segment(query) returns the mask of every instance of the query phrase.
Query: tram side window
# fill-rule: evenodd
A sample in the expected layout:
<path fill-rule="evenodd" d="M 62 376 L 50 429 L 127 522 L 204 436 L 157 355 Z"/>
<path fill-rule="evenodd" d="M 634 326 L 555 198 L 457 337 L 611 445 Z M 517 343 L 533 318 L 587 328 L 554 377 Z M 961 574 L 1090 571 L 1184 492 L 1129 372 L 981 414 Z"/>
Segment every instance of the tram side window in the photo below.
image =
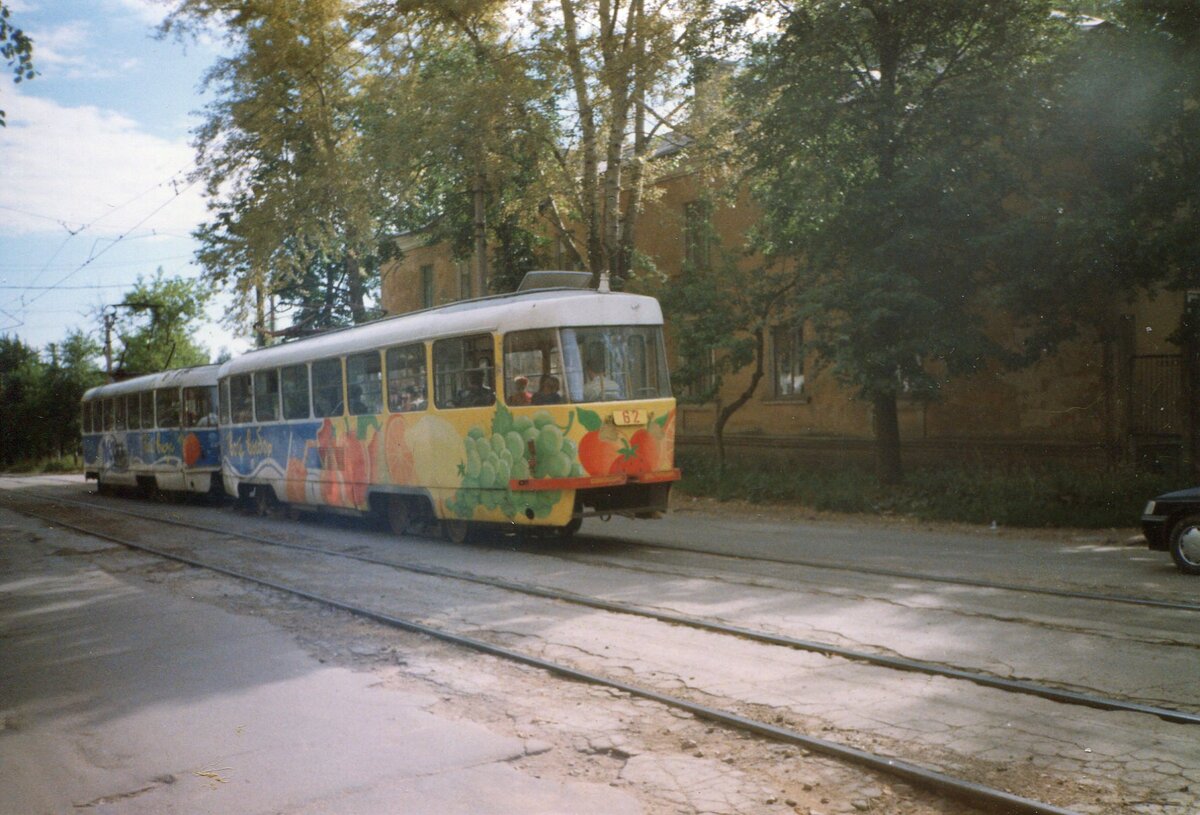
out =
<path fill-rule="evenodd" d="M 505 398 L 509 405 L 556 404 L 564 401 L 561 354 L 556 330 L 541 329 L 510 333 L 504 337 Z"/>
<path fill-rule="evenodd" d="M 382 413 L 382 369 L 379 351 L 347 356 L 346 367 L 349 411 L 351 415 L 371 415 Z"/>
<path fill-rule="evenodd" d="M 178 428 L 180 423 L 180 397 L 178 388 L 165 388 L 154 391 L 154 395 L 159 428 Z"/>
<path fill-rule="evenodd" d="M 280 400 L 279 385 L 279 375 L 277 370 L 257 371 L 253 376 L 255 420 L 259 422 L 269 422 L 278 420 L 280 413 L 279 404 Z"/>
<path fill-rule="evenodd" d="M 330 417 L 341 416 L 344 412 L 342 359 L 336 358 L 317 361 L 312 364 L 312 400 L 315 417 Z"/>
<path fill-rule="evenodd" d="M 140 405 L 140 421 L 142 429 L 153 429 L 155 425 L 154 400 L 152 392 L 145 392 L 141 394 Z"/>
<path fill-rule="evenodd" d="M 494 348 L 492 336 L 484 334 L 436 341 L 433 346 L 435 403 L 440 408 L 451 408 L 489 406 L 495 403 L 494 378 Z"/>
<path fill-rule="evenodd" d="M 428 404 L 427 399 L 427 367 L 425 346 L 421 344 L 387 349 L 386 360 L 388 395 L 388 407 L 391 412 L 407 412 L 427 409 Z"/>
<path fill-rule="evenodd" d="M 140 417 L 140 402 L 139 398 L 140 394 L 130 394 L 125 397 L 126 407 L 127 423 L 128 429 L 137 430 L 141 428 Z"/>
<path fill-rule="evenodd" d="M 230 418 L 229 391 L 229 385 L 228 380 L 222 380 L 219 384 L 219 416 L 221 424 L 229 424 Z"/>
<path fill-rule="evenodd" d="M 125 402 L 123 397 L 118 396 L 114 398 L 113 402 L 114 416 L 114 429 L 117 431 L 126 430 L 125 411 Z"/>
<path fill-rule="evenodd" d="M 211 386 L 183 388 L 183 404 L 185 427 L 215 427 L 217 422 L 216 407 L 216 388 Z"/>
<path fill-rule="evenodd" d="M 90 433 L 92 429 L 91 425 L 92 417 L 91 403 L 87 402 L 81 402 L 81 429 L 83 433 Z"/>
<path fill-rule="evenodd" d="M 309 418 L 310 411 L 309 402 L 309 373 L 307 364 L 300 364 L 281 369 L 281 384 L 284 418 L 290 420 Z"/>
<path fill-rule="evenodd" d="M 115 413 L 112 399 L 105 399 L 102 401 L 103 421 L 103 427 L 104 431 L 111 431 L 114 429 Z"/>
<path fill-rule="evenodd" d="M 251 384 L 251 378 L 249 374 L 244 374 L 229 378 L 228 382 L 231 417 L 232 424 L 248 423 L 253 420 L 253 406 Z"/>

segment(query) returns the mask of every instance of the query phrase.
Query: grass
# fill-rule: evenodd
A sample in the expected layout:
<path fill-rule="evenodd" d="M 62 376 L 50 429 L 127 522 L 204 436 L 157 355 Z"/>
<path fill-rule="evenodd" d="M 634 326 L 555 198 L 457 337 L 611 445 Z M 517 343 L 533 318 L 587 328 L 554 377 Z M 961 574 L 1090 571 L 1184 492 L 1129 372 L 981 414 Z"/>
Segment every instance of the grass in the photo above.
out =
<path fill-rule="evenodd" d="M 714 458 L 700 455 L 680 456 L 684 477 L 679 489 L 687 494 L 725 500 L 736 499 L 765 504 L 792 504 L 817 510 L 847 513 L 896 514 L 922 519 L 1022 527 L 1112 528 L 1136 526 L 1147 498 L 1190 485 L 1184 476 L 1149 473 L 1128 466 L 1089 472 L 1062 468 L 991 470 L 981 467 L 953 467 L 911 470 L 902 486 L 882 487 L 871 472 L 855 467 L 785 468 L 754 468 L 738 463 L 728 464 L 724 478 L 718 478 Z"/>
<path fill-rule="evenodd" d="M 25 474 L 79 472 L 83 470 L 82 459 L 76 456 L 69 455 L 61 457 L 46 459 L 32 459 L 22 460 L 6 465 L 1 468 L 4 472 Z"/>

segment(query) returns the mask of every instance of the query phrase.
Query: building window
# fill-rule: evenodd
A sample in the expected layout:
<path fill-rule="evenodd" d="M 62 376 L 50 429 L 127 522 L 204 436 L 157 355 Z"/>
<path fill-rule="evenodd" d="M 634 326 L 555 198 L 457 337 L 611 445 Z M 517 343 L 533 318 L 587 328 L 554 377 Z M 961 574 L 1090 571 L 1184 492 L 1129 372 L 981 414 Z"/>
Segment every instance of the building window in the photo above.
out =
<path fill-rule="evenodd" d="M 804 395 L 803 389 L 805 380 L 803 350 L 803 325 L 789 325 L 772 329 L 772 359 L 774 387 L 774 396 L 778 398 L 790 398 Z"/>
<path fill-rule="evenodd" d="M 682 396 L 690 401 L 696 402 L 714 396 L 711 392 L 715 382 L 715 352 L 711 349 L 696 360 L 694 375 L 689 383 L 682 388 Z M 691 370 L 693 366 L 691 360 L 686 359 L 681 361 L 687 369 Z"/>
<path fill-rule="evenodd" d="M 687 203 L 684 207 L 684 259 L 685 267 L 693 269 L 706 270 L 710 267 L 713 239 L 711 223 L 711 202 L 700 200 Z"/>
<path fill-rule="evenodd" d="M 429 308 L 434 305 L 434 269 L 432 265 L 422 265 L 420 268 L 422 307 Z"/>

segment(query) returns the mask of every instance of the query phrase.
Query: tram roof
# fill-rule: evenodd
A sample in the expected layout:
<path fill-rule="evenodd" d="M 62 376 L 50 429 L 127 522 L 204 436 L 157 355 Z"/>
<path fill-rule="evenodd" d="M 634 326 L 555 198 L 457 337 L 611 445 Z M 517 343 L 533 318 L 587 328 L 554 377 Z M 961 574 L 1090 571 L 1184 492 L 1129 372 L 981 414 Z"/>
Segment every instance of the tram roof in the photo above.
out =
<path fill-rule="evenodd" d="M 219 364 L 174 369 L 140 376 L 91 388 L 84 393 L 84 400 L 110 397 L 147 390 L 170 387 L 216 386 Z"/>
<path fill-rule="evenodd" d="M 663 321 L 660 304 L 652 297 L 623 293 L 573 289 L 545 289 L 521 293 L 506 294 L 458 302 L 406 314 L 387 317 L 371 322 L 276 346 L 253 350 L 225 363 L 220 370 L 221 377 L 247 371 L 293 364 L 408 343 L 480 332 L 506 332 L 527 329 L 608 325 L 661 325 Z"/>

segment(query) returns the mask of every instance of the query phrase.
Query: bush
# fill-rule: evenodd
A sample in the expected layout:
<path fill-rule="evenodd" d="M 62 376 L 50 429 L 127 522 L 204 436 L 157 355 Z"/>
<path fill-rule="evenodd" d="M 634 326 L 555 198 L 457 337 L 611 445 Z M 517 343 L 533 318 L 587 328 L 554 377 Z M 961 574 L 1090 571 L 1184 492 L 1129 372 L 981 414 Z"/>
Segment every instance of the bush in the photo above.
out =
<path fill-rule="evenodd" d="M 684 475 L 680 488 L 683 493 L 725 500 L 738 499 L 759 503 L 792 503 L 818 510 L 849 513 L 902 514 L 925 520 L 940 520 L 1022 527 L 1135 527 L 1145 501 L 1152 496 L 1189 485 L 1180 477 L 1152 473 L 1126 466 L 1090 472 L 1057 467 L 998 470 L 964 466 L 912 470 L 904 484 L 894 487 L 881 487 L 871 471 L 854 466 L 788 469 L 727 465 L 724 478 L 718 478 L 714 459 L 694 454 L 679 457 Z"/>

